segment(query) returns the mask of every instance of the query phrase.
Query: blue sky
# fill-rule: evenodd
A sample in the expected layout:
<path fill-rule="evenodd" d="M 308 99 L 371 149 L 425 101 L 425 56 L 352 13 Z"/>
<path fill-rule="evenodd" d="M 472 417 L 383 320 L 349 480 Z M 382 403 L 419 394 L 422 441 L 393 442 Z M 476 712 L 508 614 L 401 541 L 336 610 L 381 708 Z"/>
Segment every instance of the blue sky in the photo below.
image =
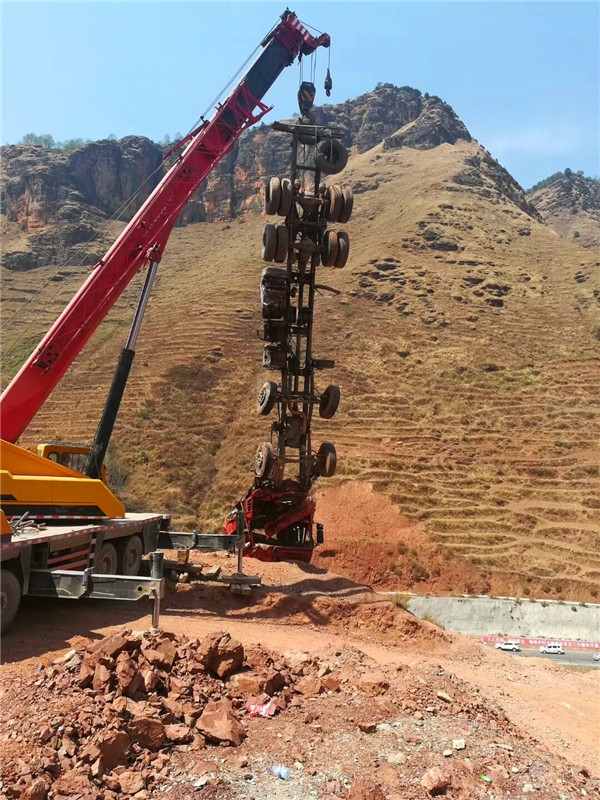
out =
<path fill-rule="evenodd" d="M 526 187 L 567 166 L 590 175 L 599 175 L 600 16 L 598 3 L 443 2 L 432 3 L 297 2 L 289 5 L 304 21 L 332 35 L 331 65 L 334 87 L 330 102 L 341 102 L 373 89 L 378 82 L 409 85 L 449 102 L 473 134 Z M 2 6 L 2 143 L 13 143 L 29 132 L 52 134 L 56 140 L 141 134 L 157 140 L 166 134 L 185 133 L 247 58 L 285 7 L 285 1 L 260 3 L 146 2 L 104 2 L 32 3 L 3 1 Z M 286 70 L 265 99 L 276 107 L 264 121 L 290 116 L 295 110 L 299 72 L 295 65 Z M 328 54 L 321 50 L 317 63 L 317 102 L 325 102 L 322 84 Z"/>

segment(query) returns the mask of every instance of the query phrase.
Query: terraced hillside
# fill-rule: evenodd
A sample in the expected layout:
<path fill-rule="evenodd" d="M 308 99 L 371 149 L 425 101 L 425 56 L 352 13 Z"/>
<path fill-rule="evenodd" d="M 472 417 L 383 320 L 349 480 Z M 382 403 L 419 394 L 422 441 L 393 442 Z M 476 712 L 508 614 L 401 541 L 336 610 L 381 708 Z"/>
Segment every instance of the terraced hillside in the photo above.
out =
<path fill-rule="evenodd" d="M 356 517 L 368 485 L 384 506 L 392 501 L 395 515 L 373 520 L 347 538 L 343 521 L 329 525 L 323 558 L 334 568 L 353 570 L 350 551 L 376 554 L 378 565 L 363 576 L 383 585 L 594 599 L 600 575 L 600 275 L 596 254 L 559 238 L 536 219 L 513 181 L 476 142 L 444 144 L 424 152 L 387 143 L 354 156 L 340 180 L 355 187 L 355 212 L 348 226 L 352 253 L 345 271 L 323 271 L 322 281 L 342 291 L 338 297 L 324 292 L 317 302 L 316 356 L 336 358 L 337 366 L 320 383 L 339 382 L 344 393 L 340 410 L 332 422 L 316 421 L 314 439 L 335 441 L 341 466 L 329 489 L 320 482 L 320 517 L 334 521 L 341 484 L 347 483 L 343 503 L 348 518 Z M 149 309 L 111 455 L 112 476 L 129 507 L 170 511 L 181 524 L 214 527 L 250 482 L 254 450 L 268 434 L 268 423 L 254 416 L 255 396 L 266 375 L 260 366 L 261 344 L 254 336 L 259 320 L 260 235 L 265 219 L 249 213 L 230 224 L 198 224 L 174 231 Z M 136 302 L 133 286 L 28 430 L 27 444 L 49 437 L 90 439 Z M 4 361 L 9 371 L 76 289 L 65 270 L 9 324 L 4 347 L 12 346 L 15 330 L 24 335 Z M 4 276 L 3 315 L 5 322 L 50 276 L 47 269 Z"/>

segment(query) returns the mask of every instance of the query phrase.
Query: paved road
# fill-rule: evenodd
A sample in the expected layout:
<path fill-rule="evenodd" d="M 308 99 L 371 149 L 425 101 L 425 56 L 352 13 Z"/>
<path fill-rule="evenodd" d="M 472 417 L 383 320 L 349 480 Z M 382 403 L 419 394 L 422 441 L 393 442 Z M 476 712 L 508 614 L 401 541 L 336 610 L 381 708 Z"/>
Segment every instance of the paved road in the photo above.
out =
<path fill-rule="evenodd" d="M 516 653 L 508 651 L 503 651 L 506 656 L 527 657 L 535 657 L 550 661 L 554 663 L 567 665 L 580 666 L 594 666 L 600 670 L 600 662 L 593 662 L 592 658 L 593 654 L 591 651 L 583 651 L 565 650 L 565 656 L 541 654 L 537 648 L 523 648 L 521 651 Z"/>

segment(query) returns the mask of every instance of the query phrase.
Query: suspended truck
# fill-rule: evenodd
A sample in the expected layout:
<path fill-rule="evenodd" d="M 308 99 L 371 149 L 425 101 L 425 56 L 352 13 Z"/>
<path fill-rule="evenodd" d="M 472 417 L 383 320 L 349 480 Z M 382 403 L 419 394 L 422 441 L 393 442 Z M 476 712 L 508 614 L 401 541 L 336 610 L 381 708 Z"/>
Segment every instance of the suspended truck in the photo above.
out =
<path fill-rule="evenodd" d="M 153 597 L 155 625 L 164 589 L 160 548 L 214 550 L 231 547 L 232 535 L 172 532 L 168 514 L 129 514 L 102 477 L 104 460 L 135 353 L 136 342 L 149 296 L 168 238 L 185 204 L 220 160 L 229 152 L 242 133 L 272 109 L 261 100 L 285 67 L 331 42 L 327 33 L 314 37 L 289 9 L 261 42 L 262 51 L 228 98 L 218 105 L 211 120 L 205 120 L 165 155 L 176 159 L 152 193 L 124 229 L 0 397 L 1 462 L 0 539 L 0 621 L 3 632 L 14 619 L 23 595 L 75 598 L 84 597 L 135 599 L 144 596 Z M 145 267 L 148 271 L 126 345 L 122 351 L 90 452 L 78 445 L 45 443 L 35 453 L 18 446 L 16 442 L 135 275 Z M 87 455 L 83 473 L 64 463 L 65 452 L 76 456 Z M 139 576 L 143 554 L 150 554 L 151 577 Z M 240 543 L 245 535 L 241 516 L 238 529 Z M 240 570 L 242 548 L 238 546 Z"/>

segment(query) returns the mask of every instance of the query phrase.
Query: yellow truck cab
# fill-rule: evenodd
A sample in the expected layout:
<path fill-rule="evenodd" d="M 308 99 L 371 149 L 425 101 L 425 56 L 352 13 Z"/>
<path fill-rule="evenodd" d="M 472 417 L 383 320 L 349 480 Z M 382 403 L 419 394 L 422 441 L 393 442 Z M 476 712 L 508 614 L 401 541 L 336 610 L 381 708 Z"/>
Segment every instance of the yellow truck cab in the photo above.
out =
<path fill-rule="evenodd" d="M 85 470 L 90 450 L 90 445 L 83 443 L 52 441 L 41 443 L 33 450 L 37 455 L 48 459 L 56 463 L 85 475 Z M 107 477 L 105 467 L 101 466 L 101 479 L 104 484 L 107 484 Z"/>

